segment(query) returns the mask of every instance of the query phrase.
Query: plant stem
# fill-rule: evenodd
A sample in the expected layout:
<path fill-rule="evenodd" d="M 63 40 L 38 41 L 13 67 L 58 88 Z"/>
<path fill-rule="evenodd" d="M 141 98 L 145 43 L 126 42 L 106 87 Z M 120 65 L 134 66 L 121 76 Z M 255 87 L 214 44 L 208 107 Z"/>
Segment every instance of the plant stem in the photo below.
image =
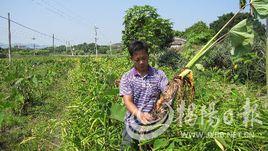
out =
<path fill-rule="evenodd" d="M 203 54 L 218 42 L 218 40 L 222 39 L 221 38 L 221 37 L 215 41 L 208 47 L 203 51 L 202 52 L 195 55 L 195 56 L 200 57 L 203 55 L 205 55 Z M 191 70 L 187 69 L 188 70 L 184 70 L 182 73 L 181 72 L 179 76 L 183 78 L 189 73 L 190 73 Z"/>

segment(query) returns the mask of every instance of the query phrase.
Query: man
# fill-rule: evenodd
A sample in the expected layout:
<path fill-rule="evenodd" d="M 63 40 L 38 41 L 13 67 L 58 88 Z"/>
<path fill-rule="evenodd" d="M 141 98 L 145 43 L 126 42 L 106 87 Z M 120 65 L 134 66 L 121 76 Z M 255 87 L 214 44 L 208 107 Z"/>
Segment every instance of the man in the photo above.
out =
<path fill-rule="evenodd" d="M 150 113 L 154 108 L 156 101 L 159 97 L 160 93 L 164 91 L 168 82 L 168 80 L 164 72 L 151 67 L 148 63 L 149 56 L 148 51 L 148 47 L 146 43 L 141 41 L 133 41 L 129 47 L 129 53 L 134 66 L 132 69 L 123 75 L 120 81 L 120 95 L 123 99 L 125 105 L 128 110 L 125 117 L 125 126 L 128 126 L 131 122 L 135 122 L 133 118 L 131 118 L 132 115 L 137 118 L 137 120 L 143 124 L 149 123 L 153 118 Z M 123 139 L 122 143 L 121 150 L 127 147 L 132 146 L 130 147 L 138 149 L 138 141 L 131 138 L 131 136 L 127 133 L 126 128 L 123 131 Z"/>

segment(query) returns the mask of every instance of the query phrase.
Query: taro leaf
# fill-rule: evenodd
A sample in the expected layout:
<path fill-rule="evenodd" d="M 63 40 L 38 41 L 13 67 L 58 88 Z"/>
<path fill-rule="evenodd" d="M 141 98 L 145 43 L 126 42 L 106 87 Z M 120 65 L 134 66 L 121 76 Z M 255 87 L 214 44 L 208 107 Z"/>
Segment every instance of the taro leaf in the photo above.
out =
<path fill-rule="evenodd" d="M 119 103 L 112 103 L 111 112 L 110 118 L 115 119 L 119 121 L 124 122 L 124 117 L 126 112 L 126 108 L 122 105 Z"/>
<path fill-rule="evenodd" d="M 240 0 L 240 10 L 242 7 L 243 9 L 246 4 L 246 0 Z"/>
<path fill-rule="evenodd" d="M 254 14 L 258 14 L 256 15 L 258 16 L 262 19 L 267 18 L 268 16 L 268 0 L 251 0 L 251 3 L 253 8 Z"/>
<path fill-rule="evenodd" d="M 251 22 L 247 19 L 244 19 L 233 27 L 230 31 L 230 38 L 232 46 L 235 48 L 235 54 L 244 53 L 245 53 L 246 50 L 247 52 L 251 49 L 253 43 L 254 37 L 253 26 Z"/>

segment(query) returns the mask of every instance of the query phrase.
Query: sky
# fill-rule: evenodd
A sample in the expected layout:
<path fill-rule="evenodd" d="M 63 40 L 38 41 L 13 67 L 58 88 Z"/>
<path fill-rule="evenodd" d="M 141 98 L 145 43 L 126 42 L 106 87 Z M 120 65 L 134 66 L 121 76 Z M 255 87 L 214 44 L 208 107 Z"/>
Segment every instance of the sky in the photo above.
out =
<path fill-rule="evenodd" d="M 0 0 L 0 16 L 7 17 L 8 12 L 11 14 L 11 19 L 19 23 L 43 33 L 50 35 L 54 34 L 57 39 L 60 39 L 55 41 L 56 45 L 66 44 L 66 41 L 70 41 L 71 45 L 82 43 L 89 43 L 94 42 L 94 26 L 98 27 L 97 31 L 98 37 L 98 44 L 104 44 L 117 43 L 121 42 L 122 31 L 124 28 L 123 23 L 123 19 L 126 10 L 127 10 L 135 5 L 150 5 L 156 8 L 158 13 L 162 18 L 169 19 L 173 24 L 173 29 L 182 31 L 199 21 L 203 21 L 208 25 L 222 15 L 226 13 L 235 12 L 239 9 L 239 0 L 154 0 Z M 19 26 L 11 22 L 12 43 L 19 43 L 24 44 L 35 43 L 41 45 L 52 45 L 52 38 L 50 37 L 41 35 Z M 7 20 L 0 18 L 0 43 L 8 44 L 8 32 Z"/>

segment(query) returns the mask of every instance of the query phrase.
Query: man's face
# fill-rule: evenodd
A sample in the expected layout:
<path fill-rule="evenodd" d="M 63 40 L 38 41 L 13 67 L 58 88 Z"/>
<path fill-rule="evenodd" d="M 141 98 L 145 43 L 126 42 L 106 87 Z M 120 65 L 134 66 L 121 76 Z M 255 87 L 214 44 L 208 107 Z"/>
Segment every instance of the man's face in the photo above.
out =
<path fill-rule="evenodd" d="M 133 56 L 131 58 L 132 62 L 133 60 L 134 66 L 138 71 L 144 71 L 148 69 L 148 58 L 149 58 L 148 54 L 145 50 L 142 50 L 134 52 Z"/>

